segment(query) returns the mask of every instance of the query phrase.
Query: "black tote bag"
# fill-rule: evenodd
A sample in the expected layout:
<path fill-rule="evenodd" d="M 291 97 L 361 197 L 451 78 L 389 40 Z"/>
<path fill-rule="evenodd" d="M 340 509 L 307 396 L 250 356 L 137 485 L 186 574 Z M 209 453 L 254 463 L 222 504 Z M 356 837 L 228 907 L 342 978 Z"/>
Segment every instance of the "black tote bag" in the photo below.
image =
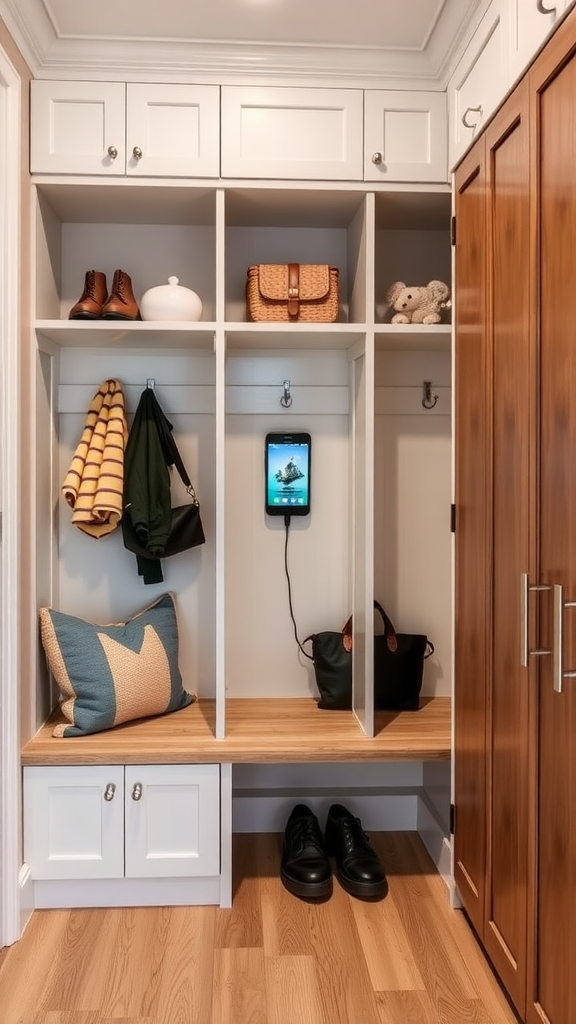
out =
<path fill-rule="evenodd" d="M 423 674 L 424 660 L 434 652 L 434 646 L 424 634 L 397 633 L 390 619 L 380 604 L 376 600 L 373 605 L 383 619 L 384 633 L 374 635 L 374 710 L 403 711 L 419 709 Z M 324 710 L 349 710 L 352 706 L 352 621 L 350 618 L 341 631 L 325 631 L 310 635 L 304 642 L 311 641 L 315 676 L 320 696 L 318 707 Z"/>

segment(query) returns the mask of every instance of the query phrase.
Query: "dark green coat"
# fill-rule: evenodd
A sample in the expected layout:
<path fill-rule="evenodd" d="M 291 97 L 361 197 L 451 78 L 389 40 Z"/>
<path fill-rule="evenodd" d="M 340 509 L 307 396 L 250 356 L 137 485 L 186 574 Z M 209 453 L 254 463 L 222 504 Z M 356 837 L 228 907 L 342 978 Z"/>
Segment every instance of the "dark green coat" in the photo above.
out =
<path fill-rule="evenodd" d="M 124 481 L 122 526 L 125 546 L 129 547 L 130 534 L 132 529 L 138 540 L 150 553 L 151 558 L 137 557 L 138 571 L 146 584 L 164 582 L 160 559 L 164 553 L 171 526 L 171 492 L 169 468 L 176 460 L 171 424 L 164 415 L 152 388 L 146 388 L 141 395 L 132 426 L 129 432 L 124 458 Z"/>

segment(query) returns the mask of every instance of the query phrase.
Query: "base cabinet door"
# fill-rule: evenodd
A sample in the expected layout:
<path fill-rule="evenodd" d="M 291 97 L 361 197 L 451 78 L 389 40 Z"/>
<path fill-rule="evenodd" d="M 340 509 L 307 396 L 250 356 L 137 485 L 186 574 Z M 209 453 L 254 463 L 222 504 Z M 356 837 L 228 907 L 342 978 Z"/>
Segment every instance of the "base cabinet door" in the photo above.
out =
<path fill-rule="evenodd" d="M 220 769 L 218 764 L 205 765 L 69 766 L 24 768 L 24 855 L 33 879 L 69 880 L 80 879 L 216 876 L 220 874 Z"/>
<path fill-rule="evenodd" d="M 59 766 L 26 767 L 23 774 L 24 840 L 24 858 L 34 879 L 97 879 L 122 877 L 124 873 L 124 768 L 116 766 Z"/>
<path fill-rule="evenodd" d="M 125 788 L 126 820 L 126 877 L 210 876 L 219 874 L 219 836 L 220 828 L 219 765 L 126 766 Z"/>

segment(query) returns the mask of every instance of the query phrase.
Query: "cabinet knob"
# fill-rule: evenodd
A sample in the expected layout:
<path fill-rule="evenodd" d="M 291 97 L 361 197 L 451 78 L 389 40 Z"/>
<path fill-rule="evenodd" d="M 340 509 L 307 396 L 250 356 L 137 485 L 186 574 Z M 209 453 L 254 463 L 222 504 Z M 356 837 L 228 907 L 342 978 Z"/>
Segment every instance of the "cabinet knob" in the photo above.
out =
<path fill-rule="evenodd" d="M 381 165 L 383 160 L 382 153 L 378 152 L 375 152 L 372 156 L 372 162 L 376 165 Z"/>
<path fill-rule="evenodd" d="M 114 783 L 108 783 L 105 788 L 104 793 L 104 800 L 108 802 L 112 801 L 114 798 L 116 787 Z"/>
<path fill-rule="evenodd" d="M 480 105 L 476 107 L 468 107 L 462 116 L 462 124 L 466 127 L 472 129 L 476 127 L 480 118 L 482 114 L 482 106 Z M 472 121 L 469 120 L 468 115 L 472 113 L 477 113 L 478 117 Z"/>
<path fill-rule="evenodd" d="M 110 159 L 114 160 L 116 159 L 118 155 L 118 151 L 116 147 L 112 145 L 108 147 L 107 152 Z"/>
<path fill-rule="evenodd" d="M 143 154 L 141 147 L 135 146 L 132 152 L 134 159 L 138 161 L 142 158 Z"/>
<path fill-rule="evenodd" d="M 552 7 L 545 7 L 543 1 L 544 0 L 536 0 L 536 5 L 538 12 L 544 14 L 548 14 L 555 13 L 556 9 L 555 3 Z"/>
<path fill-rule="evenodd" d="M 135 783 L 131 794 L 134 801 L 139 801 L 142 797 L 143 789 L 142 784 L 138 782 L 139 783 Z"/>

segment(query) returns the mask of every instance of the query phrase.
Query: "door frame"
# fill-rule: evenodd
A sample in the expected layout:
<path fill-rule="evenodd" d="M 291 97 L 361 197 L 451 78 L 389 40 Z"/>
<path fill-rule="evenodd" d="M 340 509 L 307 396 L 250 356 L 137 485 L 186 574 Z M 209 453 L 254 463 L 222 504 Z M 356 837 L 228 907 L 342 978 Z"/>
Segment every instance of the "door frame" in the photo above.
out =
<path fill-rule="evenodd" d="M 20 328 L 20 257 L 21 140 L 20 135 L 21 79 L 5 52 L 0 47 L 0 435 L 3 439 L 3 458 L 0 464 L 0 947 L 14 943 L 21 935 L 19 871 L 21 860 L 19 713 L 20 648 L 18 623 L 20 599 L 20 556 L 21 540 L 19 522 L 20 494 L 19 454 L 20 392 L 19 346 Z"/>

